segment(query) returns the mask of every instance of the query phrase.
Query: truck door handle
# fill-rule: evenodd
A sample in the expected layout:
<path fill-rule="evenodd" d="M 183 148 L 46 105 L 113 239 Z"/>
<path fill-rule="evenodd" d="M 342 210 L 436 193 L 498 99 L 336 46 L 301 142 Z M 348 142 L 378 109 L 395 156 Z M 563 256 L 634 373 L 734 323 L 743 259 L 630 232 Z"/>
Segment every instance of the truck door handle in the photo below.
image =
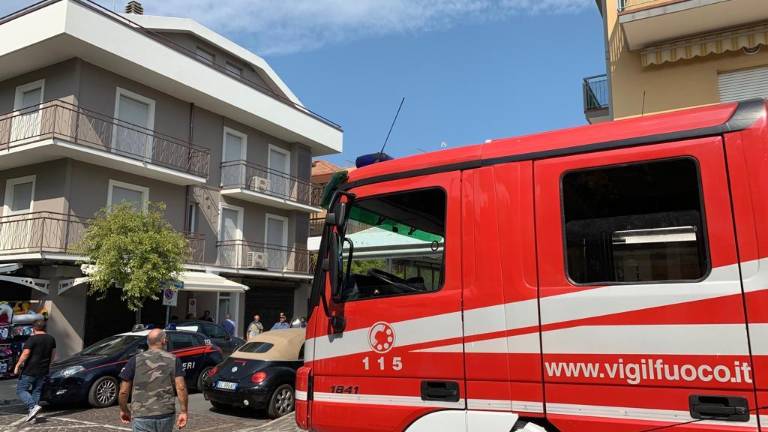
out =
<path fill-rule="evenodd" d="M 706 395 L 689 395 L 689 408 L 691 417 L 698 419 L 705 419 L 740 422 L 744 422 L 749 421 L 750 416 L 747 399 L 740 397 Z"/>
<path fill-rule="evenodd" d="M 459 395 L 459 386 L 457 382 L 449 381 L 421 381 L 421 399 L 425 401 L 439 401 L 458 402 L 460 398 Z"/>

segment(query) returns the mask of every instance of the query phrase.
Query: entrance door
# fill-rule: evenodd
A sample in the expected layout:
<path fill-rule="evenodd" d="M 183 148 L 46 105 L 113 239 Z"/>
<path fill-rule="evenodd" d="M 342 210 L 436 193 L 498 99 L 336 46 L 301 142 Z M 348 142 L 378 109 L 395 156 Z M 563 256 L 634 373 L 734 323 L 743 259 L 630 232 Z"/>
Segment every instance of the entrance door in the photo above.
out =
<path fill-rule="evenodd" d="M 285 198 L 290 198 L 291 184 L 289 175 L 290 171 L 290 153 L 286 150 L 270 145 L 269 150 L 268 160 L 270 188 L 271 192 Z"/>
<path fill-rule="evenodd" d="M 534 163 L 536 221 L 540 290 L 540 316 L 547 416 L 561 432 L 590 430 L 599 422 L 601 429 L 620 432 L 646 430 L 652 426 L 669 430 L 758 430 L 755 416 L 736 415 L 736 410 L 723 405 L 756 408 L 751 364 L 723 147 L 720 137 L 715 137 L 541 160 Z M 715 415 L 719 421 L 699 419 Z"/>
<path fill-rule="evenodd" d="M 265 234 L 267 254 L 267 268 L 274 271 L 284 271 L 288 263 L 288 219 L 284 217 L 275 215 L 266 214 L 266 232 Z"/>
<path fill-rule="evenodd" d="M 232 129 L 225 127 L 224 130 L 222 158 L 223 165 L 221 175 L 221 183 L 223 187 L 240 187 L 247 186 L 246 177 L 246 167 L 245 163 L 247 151 L 247 135 L 241 133 Z"/>
<path fill-rule="evenodd" d="M 11 132 L 10 139 L 11 143 L 20 140 L 38 136 L 41 131 L 41 105 L 43 101 L 44 84 L 44 80 L 40 80 L 16 88 L 14 103 L 14 115 L 11 126 Z"/>
<path fill-rule="evenodd" d="M 466 409 L 461 302 L 462 296 L 461 181 L 459 172 L 449 172 L 358 187 L 351 190 L 357 197 L 349 209 L 350 221 L 360 228 L 347 236 L 344 264 L 352 253 L 351 277 L 344 284 L 340 298 L 330 300 L 330 312 L 345 319 L 344 330 L 334 334 L 321 304 L 312 314 L 309 333 L 317 337 L 308 341 L 305 360 L 312 364 L 314 379 L 311 428 L 318 431 L 354 431 L 357 425 L 375 425 L 378 430 L 404 431 L 415 419 L 431 414 L 432 428 L 427 423 L 425 430 L 443 430 L 457 410 Z"/>
<path fill-rule="evenodd" d="M 113 128 L 113 137 L 112 148 L 114 152 L 132 156 L 140 156 L 151 160 L 153 144 L 152 130 L 154 126 L 154 101 L 137 94 L 118 88 L 116 95 L 115 117 L 119 120 Z"/>
<path fill-rule="evenodd" d="M 220 214 L 218 261 L 219 265 L 231 267 L 239 267 L 242 263 L 242 252 L 243 246 L 242 242 L 243 210 L 242 208 L 222 204 Z"/>

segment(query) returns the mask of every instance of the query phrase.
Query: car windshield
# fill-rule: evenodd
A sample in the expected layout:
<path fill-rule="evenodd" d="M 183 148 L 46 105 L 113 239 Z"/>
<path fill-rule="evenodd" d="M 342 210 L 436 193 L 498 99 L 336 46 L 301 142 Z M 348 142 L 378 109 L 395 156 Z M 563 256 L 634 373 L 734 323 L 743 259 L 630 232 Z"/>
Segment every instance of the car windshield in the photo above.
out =
<path fill-rule="evenodd" d="M 238 351 L 248 353 L 265 353 L 269 351 L 274 345 L 270 343 L 264 342 L 250 342 L 238 349 Z"/>
<path fill-rule="evenodd" d="M 102 340 L 84 349 L 81 353 L 81 355 L 112 355 L 120 352 L 140 340 L 144 339 L 144 337 L 131 335 L 117 335 Z"/>

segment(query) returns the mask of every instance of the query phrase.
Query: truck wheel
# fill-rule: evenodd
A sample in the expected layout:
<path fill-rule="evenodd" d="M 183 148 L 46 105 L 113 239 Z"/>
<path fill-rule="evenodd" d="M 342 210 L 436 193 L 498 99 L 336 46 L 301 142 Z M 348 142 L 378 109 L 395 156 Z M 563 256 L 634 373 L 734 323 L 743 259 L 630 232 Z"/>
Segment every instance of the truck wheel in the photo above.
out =
<path fill-rule="evenodd" d="M 116 403 L 118 395 L 118 382 L 115 378 L 108 376 L 97 379 L 92 385 L 88 394 L 88 401 L 91 406 L 97 408 L 103 408 L 111 406 Z"/>
<path fill-rule="evenodd" d="M 206 367 L 199 375 L 196 384 L 196 390 L 199 392 L 203 392 L 204 384 L 205 379 L 207 379 L 210 373 L 210 371 L 214 368 L 210 367 Z"/>
<path fill-rule="evenodd" d="M 288 414 L 294 410 L 294 390 L 292 386 L 288 384 L 285 384 L 278 387 L 273 393 L 270 399 L 267 411 L 268 416 L 273 419 L 281 417 Z"/>

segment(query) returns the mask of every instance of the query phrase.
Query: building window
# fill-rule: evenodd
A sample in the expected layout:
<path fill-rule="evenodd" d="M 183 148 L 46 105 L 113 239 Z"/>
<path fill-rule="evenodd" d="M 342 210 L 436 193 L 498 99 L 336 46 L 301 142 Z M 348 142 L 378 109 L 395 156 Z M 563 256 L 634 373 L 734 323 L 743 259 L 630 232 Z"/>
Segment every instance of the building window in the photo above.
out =
<path fill-rule="evenodd" d="M 34 198 L 36 175 L 10 179 L 6 182 L 4 206 L 4 215 L 7 216 L 32 212 Z"/>
<path fill-rule="evenodd" d="M 232 63 L 227 61 L 225 64 L 225 69 L 230 73 L 236 76 L 241 77 L 243 76 L 243 69 L 240 67 Z"/>
<path fill-rule="evenodd" d="M 188 205 L 187 216 L 187 226 L 189 233 L 193 233 L 197 232 L 197 219 L 198 207 L 199 207 L 197 203 L 192 203 Z"/>
<path fill-rule="evenodd" d="M 118 121 L 113 128 L 112 150 L 116 153 L 143 156 L 152 159 L 152 153 L 153 137 L 151 133 L 154 127 L 155 107 L 155 101 L 140 95 L 118 87 L 116 91 L 115 110 L 115 117 Z"/>
<path fill-rule="evenodd" d="M 10 126 L 10 142 L 12 142 L 37 136 L 41 133 L 42 118 L 40 108 L 43 101 L 45 80 L 40 80 L 17 87 L 15 91 L 14 108 L 16 115 L 12 118 Z"/>
<path fill-rule="evenodd" d="M 120 204 L 127 203 L 131 204 L 136 210 L 147 210 L 148 204 L 149 188 L 112 180 L 110 180 L 109 183 L 107 205 L 109 207 Z"/>
<path fill-rule="evenodd" d="M 245 160 L 247 153 L 247 135 L 236 130 L 224 126 L 222 158 L 222 162 Z"/>
<path fill-rule="evenodd" d="M 564 213 L 566 253 L 568 275 L 573 282 L 580 284 L 694 280 L 702 278 L 708 272 L 708 263 L 698 167 L 691 157 L 573 171 L 562 177 L 562 194 Z"/>
<path fill-rule="evenodd" d="M 21 110 L 27 108 L 37 109 L 42 102 L 43 98 L 45 80 L 39 80 L 24 85 L 18 86 L 15 91 L 14 108 L 15 111 Z"/>
<path fill-rule="evenodd" d="M 206 61 L 212 65 L 215 61 L 215 55 L 211 52 L 207 50 L 197 46 L 196 50 L 196 54 L 202 59 Z"/>

